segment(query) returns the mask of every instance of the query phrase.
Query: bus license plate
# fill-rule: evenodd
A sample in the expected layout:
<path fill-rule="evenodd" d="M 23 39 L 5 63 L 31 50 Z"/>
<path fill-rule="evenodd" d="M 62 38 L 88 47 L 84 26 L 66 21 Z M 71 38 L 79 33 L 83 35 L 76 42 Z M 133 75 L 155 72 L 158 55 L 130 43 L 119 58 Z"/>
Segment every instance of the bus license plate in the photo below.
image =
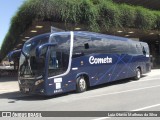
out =
<path fill-rule="evenodd" d="M 25 92 L 29 92 L 29 88 L 25 88 Z"/>

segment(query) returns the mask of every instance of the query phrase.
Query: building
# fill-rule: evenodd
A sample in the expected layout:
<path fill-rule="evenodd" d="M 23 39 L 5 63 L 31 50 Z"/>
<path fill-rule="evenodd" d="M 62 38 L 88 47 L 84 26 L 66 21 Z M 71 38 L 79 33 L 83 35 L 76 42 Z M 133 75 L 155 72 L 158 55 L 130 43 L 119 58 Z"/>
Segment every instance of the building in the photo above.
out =
<path fill-rule="evenodd" d="M 112 0 L 114 1 L 108 0 L 27 0 L 19 9 L 15 16 L 12 19 L 10 28 L 5 38 L 0 52 L 0 57 L 2 61 L 10 51 L 22 48 L 23 43 L 30 38 L 39 34 L 45 33 L 50 31 L 51 26 L 65 30 L 85 30 L 98 32 L 108 34 L 126 37 L 132 38 L 149 43 L 154 62 L 154 66 L 160 65 L 160 43 L 159 45 L 160 37 L 160 1 L 158 0 L 127 0 Z"/>

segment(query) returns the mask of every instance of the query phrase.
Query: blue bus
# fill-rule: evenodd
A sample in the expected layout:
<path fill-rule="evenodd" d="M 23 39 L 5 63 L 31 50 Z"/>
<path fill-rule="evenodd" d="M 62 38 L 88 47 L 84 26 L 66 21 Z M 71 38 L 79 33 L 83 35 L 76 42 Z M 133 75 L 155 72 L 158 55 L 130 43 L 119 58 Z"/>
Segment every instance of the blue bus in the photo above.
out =
<path fill-rule="evenodd" d="M 131 78 L 140 79 L 141 75 L 151 71 L 149 49 L 148 44 L 144 42 L 134 41 L 128 38 L 119 37 L 115 36 L 107 35 L 91 32 L 81 31 L 70 31 L 68 32 L 64 32 L 48 33 L 36 36 L 26 41 L 21 50 L 12 51 L 9 55 L 9 58 L 13 59 L 15 55 L 16 56 L 20 55 L 19 66 L 18 79 L 19 87 L 21 92 L 26 93 L 44 95 L 48 96 L 67 92 L 76 90 L 78 92 L 82 92 L 86 91 L 88 87 L 115 81 L 127 78 Z"/>

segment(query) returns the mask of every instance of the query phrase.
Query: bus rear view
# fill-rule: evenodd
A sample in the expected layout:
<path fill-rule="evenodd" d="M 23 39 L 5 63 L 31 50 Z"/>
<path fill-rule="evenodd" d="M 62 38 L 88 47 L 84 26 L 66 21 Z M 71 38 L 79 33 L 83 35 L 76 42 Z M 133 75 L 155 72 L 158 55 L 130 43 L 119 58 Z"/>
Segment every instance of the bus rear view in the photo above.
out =
<path fill-rule="evenodd" d="M 22 50 L 16 51 L 11 52 L 9 56 L 12 57 L 16 53 L 20 53 L 20 59 L 19 66 L 18 79 L 20 91 L 24 93 L 44 95 L 53 95 L 67 92 L 76 90 L 78 92 L 83 92 L 87 90 L 87 87 L 93 86 L 110 82 L 122 79 L 134 77 L 136 79 L 140 79 L 141 75 L 145 73 L 150 72 L 150 68 L 149 49 L 147 43 L 133 41 L 129 39 L 120 37 L 105 35 L 96 33 L 79 31 L 74 32 L 65 32 L 49 33 L 37 36 L 32 38 L 25 43 Z"/>

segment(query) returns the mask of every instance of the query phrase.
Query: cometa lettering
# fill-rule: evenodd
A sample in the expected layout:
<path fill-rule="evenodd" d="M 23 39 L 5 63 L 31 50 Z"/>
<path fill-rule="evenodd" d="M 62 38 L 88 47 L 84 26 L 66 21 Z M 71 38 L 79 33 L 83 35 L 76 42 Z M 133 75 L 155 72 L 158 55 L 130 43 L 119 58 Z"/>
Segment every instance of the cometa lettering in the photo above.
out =
<path fill-rule="evenodd" d="M 105 58 L 94 58 L 94 56 L 90 56 L 89 61 L 90 64 L 99 64 L 112 63 L 112 58 L 109 58 L 108 56 Z"/>

